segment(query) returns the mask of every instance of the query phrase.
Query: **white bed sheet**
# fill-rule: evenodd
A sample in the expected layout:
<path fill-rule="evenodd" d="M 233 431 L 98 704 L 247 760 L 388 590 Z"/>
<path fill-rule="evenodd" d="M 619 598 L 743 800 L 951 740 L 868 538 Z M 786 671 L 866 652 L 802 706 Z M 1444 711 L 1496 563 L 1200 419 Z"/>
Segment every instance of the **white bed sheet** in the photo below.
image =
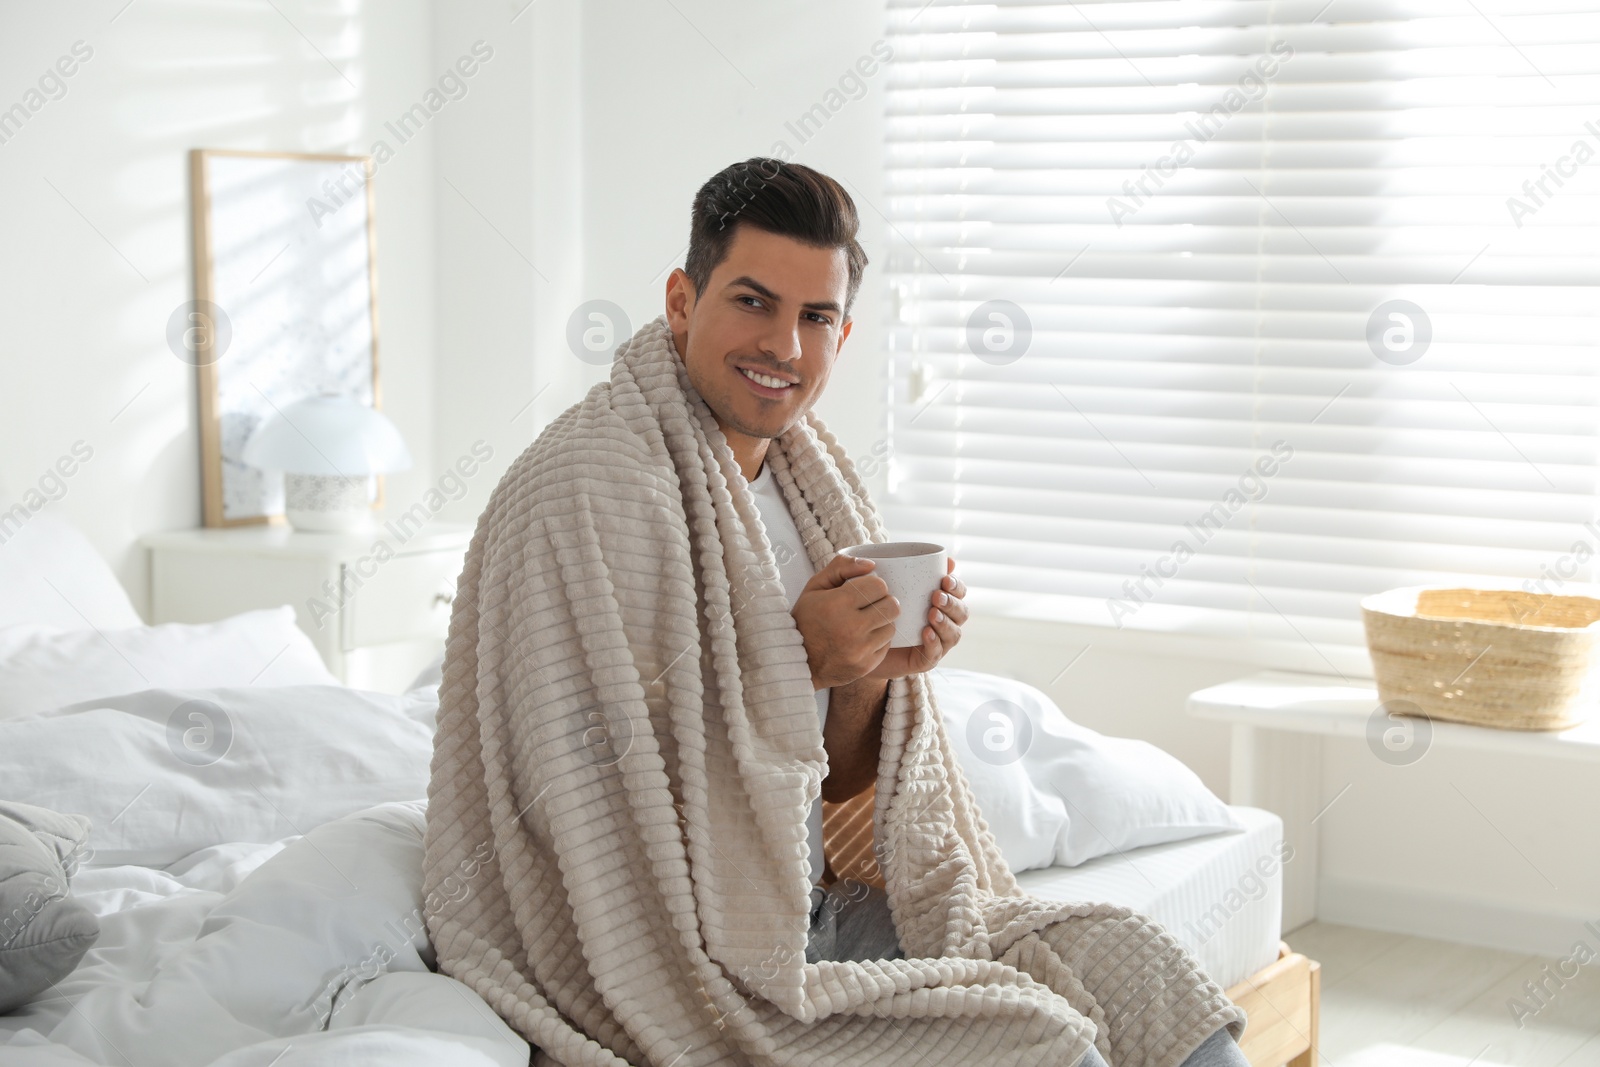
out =
<path fill-rule="evenodd" d="M 1282 848 L 1282 820 L 1271 812 L 1249 807 L 1231 806 L 1246 828 L 1097 858 L 1073 868 L 1053 867 L 1028 871 L 1016 876 L 1027 893 L 1048 899 L 1106 901 L 1130 907 L 1156 920 L 1193 951 L 1217 983 L 1226 989 L 1276 960 L 1281 932 L 1282 864 L 1293 855 Z"/>

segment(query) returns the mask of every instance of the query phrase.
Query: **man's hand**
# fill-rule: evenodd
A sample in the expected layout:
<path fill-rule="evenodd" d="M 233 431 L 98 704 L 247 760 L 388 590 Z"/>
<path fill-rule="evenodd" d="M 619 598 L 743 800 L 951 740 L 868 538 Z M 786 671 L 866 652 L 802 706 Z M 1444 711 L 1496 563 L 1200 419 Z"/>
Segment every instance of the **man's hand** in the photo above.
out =
<path fill-rule="evenodd" d="M 940 589 L 932 593 L 925 612 L 928 624 L 922 628 L 922 643 L 918 646 L 889 649 L 878 665 L 869 672 L 869 678 L 891 679 L 932 670 L 959 641 L 961 634 L 960 626 L 969 619 L 969 612 L 964 602 L 967 588 L 954 574 L 955 559 L 947 557 L 947 575 L 941 580 Z"/>
<path fill-rule="evenodd" d="M 873 574 L 874 562 L 838 554 L 808 581 L 791 612 L 802 637 L 807 654 L 814 690 L 852 683 L 879 667 L 889 649 L 900 608 L 882 579 Z"/>
<path fill-rule="evenodd" d="M 968 588 L 954 574 L 954 559 L 950 559 L 939 589 L 930 594 L 920 646 L 888 648 L 901 607 L 882 580 L 872 573 L 874 562 L 839 554 L 809 580 L 792 611 L 806 648 L 814 689 L 844 685 L 864 678 L 891 679 L 932 670 L 961 639 L 961 626 L 970 618 L 964 599 Z"/>

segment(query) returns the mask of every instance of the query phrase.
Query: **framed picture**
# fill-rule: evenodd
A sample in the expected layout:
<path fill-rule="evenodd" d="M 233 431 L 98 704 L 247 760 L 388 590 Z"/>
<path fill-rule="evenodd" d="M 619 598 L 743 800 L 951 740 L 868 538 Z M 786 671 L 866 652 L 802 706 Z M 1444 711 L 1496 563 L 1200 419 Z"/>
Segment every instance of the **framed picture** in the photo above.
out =
<path fill-rule="evenodd" d="M 261 421 L 302 397 L 333 391 L 379 409 L 377 293 L 371 157 L 198 149 L 191 151 L 194 299 L 175 313 L 167 328 L 170 347 L 197 367 L 204 525 L 214 527 L 285 522 L 283 474 L 250 467 L 238 458 Z M 383 507 L 383 477 L 375 477 L 372 507 Z"/>

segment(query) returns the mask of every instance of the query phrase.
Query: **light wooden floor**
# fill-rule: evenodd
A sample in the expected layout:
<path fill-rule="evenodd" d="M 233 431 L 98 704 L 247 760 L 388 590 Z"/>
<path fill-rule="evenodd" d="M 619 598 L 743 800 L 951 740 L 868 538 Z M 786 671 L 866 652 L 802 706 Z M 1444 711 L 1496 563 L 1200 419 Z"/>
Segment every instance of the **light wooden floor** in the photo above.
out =
<path fill-rule="evenodd" d="M 1588 963 L 1519 1028 L 1506 1002 L 1512 997 L 1530 1002 L 1522 983 L 1542 978 L 1544 965 L 1558 958 L 1526 955 L 1313 921 L 1284 937 L 1291 947 L 1321 962 L 1321 1067 L 1600 1067 L 1600 957 Z M 1600 949 L 1588 935 L 1590 948 Z"/>

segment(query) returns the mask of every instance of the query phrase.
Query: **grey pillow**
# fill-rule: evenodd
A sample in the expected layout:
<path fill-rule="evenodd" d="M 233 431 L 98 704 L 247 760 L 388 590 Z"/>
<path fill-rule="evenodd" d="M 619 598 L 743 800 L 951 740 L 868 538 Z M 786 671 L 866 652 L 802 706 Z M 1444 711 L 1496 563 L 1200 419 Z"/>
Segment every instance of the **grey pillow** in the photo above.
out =
<path fill-rule="evenodd" d="M 90 833 L 90 820 L 84 816 L 63 814 L 31 805 L 0 801 L 0 1015 L 16 1009 L 73 971 L 99 935 L 99 921 L 85 905 L 68 895 L 69 879 L 76 870 L 80 852 Z"/>

